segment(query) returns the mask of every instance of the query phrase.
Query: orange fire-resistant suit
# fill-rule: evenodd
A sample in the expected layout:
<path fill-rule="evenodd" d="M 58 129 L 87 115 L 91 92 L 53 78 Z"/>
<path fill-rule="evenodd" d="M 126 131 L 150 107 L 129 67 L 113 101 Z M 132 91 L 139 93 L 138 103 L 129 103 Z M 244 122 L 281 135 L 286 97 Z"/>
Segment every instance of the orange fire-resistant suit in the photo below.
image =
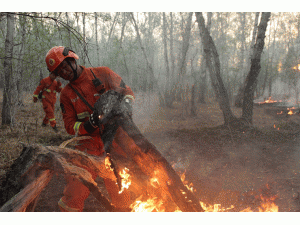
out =
<path fill-rule="evenodd" d="M 94 132 L 90 133 L 87 132 L 84 127 L 84 122 L 88 120 L 92 111 L 78 96 L 71 88 L 68 83 L 62 91 L 60 97 L 60 102 L 65 128 L 68 133 L 72 135 L 87 136 L 93 137 L 91 139 L 81 140 L 75 148 L 93 155 L 100 156 L 104 156 L 104 146 L 99 133 L 99 127 Z M 95 75 L 102 83 L 106 91 L 111 89 L 130 97 L 134 98 L 133 92 L 122 80 L 120 76 L 107 67 L 86 68 L 82 66 L 83 71 L 79 77 L 75 81 L 71 82 L 72 86 L 80 93 L 92 107 L 100 96 L 92 82 L 94 78 L 91 69 Z M 71 177 L 66 177 L 67 183 L 64 191 L 64 195 L 58 203 L 63 211 L 83 211 L 84 203 L 85 199 L 89 196 L 90 190 L 79 182 Z M 108 179 L 104 179 L 104 182 L 113 204 L 118 208 L 125 208 L 129 206 L 129 192 L 123 191 L 120 195 L 116 183 Z M 113 150 L 121 154 L 123 151 L 114 140 L 112 144 Z M 97 176 L 94 171 L 89 171 L 92 175 L 94 180 Z"/>
<path fill-rule="evenodd" d="M 43 120 L 43 124 L 48 124 L 50 120 L 50 123 L 51 127 L 55 127 L 56 123 L 54 112 L 56 100 L 56 93 L 61 91 L 62 90 L 60 81 L 52 80 L 50 76 L 41 80 L 40 83 L 34 92 L 33 97 L 37 98 L 40 91 L 43 91 L 42 97 L 42 101 L 43 107 L 45 114 L 45 116 Z"/>

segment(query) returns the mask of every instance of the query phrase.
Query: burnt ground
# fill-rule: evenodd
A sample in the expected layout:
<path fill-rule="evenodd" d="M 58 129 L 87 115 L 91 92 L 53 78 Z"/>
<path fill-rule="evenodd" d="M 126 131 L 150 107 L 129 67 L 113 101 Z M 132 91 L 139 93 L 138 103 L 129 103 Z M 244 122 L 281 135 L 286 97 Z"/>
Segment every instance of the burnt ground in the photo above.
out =
<path fill-rule="evenodd" d="M 271 115 L 265 115 L 264 109 L 256 108 L 254 112 L 254 127 L 246 130 L 234 129 L 222 126 L 222 114 L 215 103 L 208 103 L 204 105 L 198 105 L 198 117 L 191 117 L 182 105 L 175 104 L 173 109 L 162 108 L 158 106 L 158 101 L 156 97 L 139 96 L 134 107 L 134 121 L 150 142 L 154 144 L 157 148 L 179 173 L 185 173 L 188 183 L 192 183 L 195 190 L 195 196 L 201 201 L 207 204 L 219 204 L 223 207 L 227 208 L 234 204 L 234 208 L 227 211 L 241 211 L 247 208 L 257 211 L 261 203 L 259 196 L 268 198 L 273 196 L 280 212 L 291 212 L 300 211 L 300 168 L 299 164 L 300 148 L 300 137 L 298 133 L 300 121 L 298 114 L 291 117 L 278 118 Z M 59 212 L 57 202 L 61 198 L 65 184 L 63 176 L 56 174 L 40 197 L 35 211 L 42 212 Z M 50 130 L 45 133 L 32 137 L 36 142 L 48 145 L 58 145 L 70 137 L 63 132 L 62 121 L 57 121 L 60 131 L 57 135 Z M 91 194 L 86 201 L 84 211 L 89 212 L 101 212 L 106 211 Z M 97 181 L 104 194 L 107 194 L 99 177 Z M 234 113 L 239 117 L 240 109 L 233 108 Z"/>

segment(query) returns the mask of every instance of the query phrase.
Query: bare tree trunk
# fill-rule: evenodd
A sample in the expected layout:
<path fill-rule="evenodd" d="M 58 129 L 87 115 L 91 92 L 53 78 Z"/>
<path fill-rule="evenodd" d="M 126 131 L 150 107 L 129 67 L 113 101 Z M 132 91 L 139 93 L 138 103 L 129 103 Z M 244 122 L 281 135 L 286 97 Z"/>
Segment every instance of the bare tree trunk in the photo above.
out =
<path fill-rule="evenodd" d="M 205 97 L 207 90 L 207 84 L 206 86 L 207 80 L 207 76 L 208 70 L 204 63 L 203 68 L 203 73 L 200 73 L 200 93 L 199 97 L 198 102 L 203 104 L 207 103 L 205 101 Z M 207 29 L 210 34 L 211 24 L 212 12 L 208 12 L 207 15 Z"/>
<path fill-rule="evenodd" d="M 145 61 L 146 59 L 147 66 L 149 70 L 151 78 L 151 82 L 150 84 L 152 87 L 153 88 L 155 84 L 156 87 L 157 82 L 156 77 L 155 79 L 154 72 L 152 66 L 149 61 L 146 53 L 145 50 L 144 46 L 142 44 L 141 38 L 140 36 L 138 27 L 134 17 L 134 14 L 132 13 L 130 13 L 136 33 L 137 33 L 137 37 L 142 51 L 144 55 Z"/>
<path fill-rule="evenodd" d="M 68 48 L 69 46 L 72 50 L 71 37 L 71 32 L 69 28 L 67 29 L 68 31 Z M 69 19 L 68 12 L 65 13 L 66 18 L 66 22 L 69 27 Z"/>
<path fill-rule="evenodd" d="M 123 40 L 125 29 L 125 28 L 127 21 L 127 13 L 125 12 L 123 13 L 122 28 L 120 40 L 120 49 L 121 49 L 124 61 L 124 65 L 126 70 L 126 74 L 128 79 L 130 83 L 131 84 L 132 84 L 132 80 L 131 82 L 132 77 L 130 75 L 126 60 L 125 54 L 123 48 Z"/>
<path fill-rule="evenodd" d="M 252 56 L 253 52 L 253 50 L 256 38 L 257 29 L 258 29 L 257 25 L 258 25 L 259 12 L 256 12 L 255 17 L 255 21 L 252 35 L 252 39 L 249 52 L 249 56 L 248 56 L 246 65 L 245 70 L 247 74 L 250 68 L 250 60 Z M 244 94 L 245 86 L 245 82 L 243 82 L 240 87 L 238 91 L 238 93 L 235 99 L 235 106 L 238 107 L 242 107 L 242 102 Z"/>
<path fill-rule="evenodd" d="M 97 58 L 97 63 L 100 67 L 100 58 L 99 53 L 100 49 L 99 51 L 98 35 L 98 17 L 97 12 L 94 12 L 95 20 L 95 34 L 96 44 L 96 48 L 97 54 L 96 52 Z"/>
<path fill-rule="evenodd" d="M 189 44 L 191 31 L 191 25 L 193 12 L 190 12 L 187 19 L 187 24 L 184 30 L 183 37 L 182 45 L 181 58 L 179 66 L 179 82 L 182 82 L 183 78 L 184 75 L 185 77 L 186 71 L 186 58 L 187 52 L 189 48 Z"/>
<path fill-rule="evenodd" d="M 85 64 L 85 62 L 87 51 L 86 35 L 85 26 L 85 12 L 82 13 L 83 25 L 83 39 L 84 43 L 83 48 L 84 52 L 82 56 L 83 64 L 84 66 Z"/>
<path fill-rule="evenodd" d="M 15 27 L 14 29 L 15 23 L 15 19 L 13 14 L 7 13 L 7 30 L 5 44 L 5 51 L 4 66 L 3 64 L 4 70 L 4 85 L 3 96 L 2 117 L 2 125 L 9 125 L 13 122 L 12 113 L 13 108 L 12 104 L 11 85 L 12 78 L 13 74 L 12 69 L 13 45 L 14 47 L 13 38 L 14 33 Z"/>
<path fill-rule="evenodd" d="M 111 34 L 112 36 L 113 29 L 116 23 L 118 17 L 120 13 L 118 12 L 117 12 L 114 18 L 114 20 L 110 30 L 108 39 L 108 43 L 110 42 Z"/>
<path fill-rule="evenodd" d="M 170 90 L 171 88 L 170 70 L 168 57 L 167 34 L 167 24 L 165 12 L 163 12 L 163 37 L 164 51 L 164 55 L 166 71 L 166 85 L 164 89 L 164 93 L 162 97 L 161 95 L 160 102 L 160 104 L 163 106 L 172 107 L 172 105 L 174 101 L 174 97 Z"/>
<path fill-rule="evenodd" d="M 168 55 L 167 36 L 167 23 L 166 19 L 165 12 L 163 12 L 163 36 L 164 52 L 165 63 L 166 71 L 166 78 L 167 76 L 166 90 L 169 90 L 170 84 L 170 73 L 169 64 Z"/>
<path fill-rule="evenodd" d="M 257 36 L 256 41 L 254 48 L 253 55 L 251 59 L 251 67 L 246 79 L 246 84 L 244 94 L 242 112 L 242 119 L 246 121 L 247 123 L 252 124 L 253 110 L 253 104 L 254 92 L 256 88 L 257 82 L 257 78 L 259 74 L 261 68 L 260 63 L 261 56 L 264 46 L 265 33 L 267 28 L 267 26 L 271 13 L 269 12 L 263 12 L 261 18 L 260 24 L 259 24 Z"/>
<path fill-rule="evenodd" d="M 24 16 L 20 16 L 19 19 L 19 23 L 21 27 L 21 32 L 20 30 L 21 38 L 21 43 L 19 53 L 19 59 L 17 65 L 16 87 L 17 89 L 17 101 L 20 106 L 24 105 L 23 102 L 22 91 L 23 93 L 23 84 L 22 80 L 23 74 L 24 60 L 23 62 L 24 51 L 26 40 L 26 17 Z"/>
<path fill-rule="evenodd" d="M 231 111 L 227 92 L 221 77 L 220 74 L 220 63 L 218 53 L 215 46 L 213 41 L 206 27 L 205 26 L 205 22 L 203 16 L 201 12 L 196 12 L 196 15 L 202 43 L 204 49 L 206 64 L 208 69 L 209 69 L 212 85 L 214 89 L 216 97 L 219 103 L 219 105 L 223 113 L 225 125 L 229 123 L 233 120 L 236 119 Z"/>
<path fill-rule="evenodd" d="M 172 79 L 174 75 L 175 65 L 174 49 L 173 40 L 174 40 L 173 35 L 173 19 L 172 12 L 170 12 L 170 49 L 171 65 L 171 79 Z"/>

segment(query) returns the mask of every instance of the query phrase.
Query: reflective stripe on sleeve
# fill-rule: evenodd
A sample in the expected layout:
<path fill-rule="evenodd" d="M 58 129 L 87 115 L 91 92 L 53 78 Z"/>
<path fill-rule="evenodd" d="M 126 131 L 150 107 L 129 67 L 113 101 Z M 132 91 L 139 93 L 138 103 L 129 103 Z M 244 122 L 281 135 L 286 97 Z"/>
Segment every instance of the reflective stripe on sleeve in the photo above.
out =
<path fill-rule="evenodd" d="M 33 95 L 33 97 L 38 97 L 38 95 Z"/>
<path fill-rule="evenodd" d="M 49 94 L 51 91 L 50 89 L 45 89 L 45 92 L 46 90 Z"/>
<path fill-rule="evenodd" d="M 74 129 L 76 135 L 79 131 L 79 128 L 82 122 L 75 122 L 73 129 Z"/>
<path fill-rule="evenodd" d="M 85 111 L 85 112 L 77 114 L 77 118 L 79 119 L 83 119 L 90 116 L 90 113 L 87 111 Z"/>
<path fill-rule="evenodd" d="M 48 120 L 50 121 L 54 121 L 56 119 L 54 118 L 50 119 Z"/>

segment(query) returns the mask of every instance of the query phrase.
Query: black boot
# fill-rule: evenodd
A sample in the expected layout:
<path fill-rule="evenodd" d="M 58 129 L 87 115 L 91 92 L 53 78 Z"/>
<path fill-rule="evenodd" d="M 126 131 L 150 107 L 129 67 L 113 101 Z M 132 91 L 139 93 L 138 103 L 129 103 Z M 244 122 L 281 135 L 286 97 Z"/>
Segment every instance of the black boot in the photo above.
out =
<path fill-rule="evenodd" d="M 47 123 L 46 125 L 43 121 L 41 126 L 44 127 L 48 126 L 47 125 Z"/>

